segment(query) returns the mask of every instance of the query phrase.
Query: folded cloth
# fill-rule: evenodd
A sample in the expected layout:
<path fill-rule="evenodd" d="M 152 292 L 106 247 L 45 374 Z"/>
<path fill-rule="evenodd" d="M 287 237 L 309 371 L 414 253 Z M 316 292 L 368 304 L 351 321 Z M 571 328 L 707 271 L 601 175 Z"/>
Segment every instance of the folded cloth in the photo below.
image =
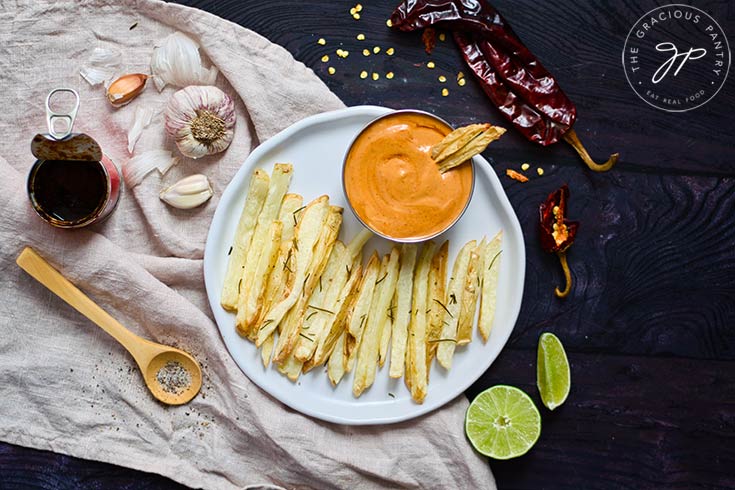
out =
<path fill-rule="evenodd" d="M 234 364 L 224 347 L 206 301 L 202 275 L 202 259 L 206 233 L 219 196 L 249 152 L 259 143 L 294 122 L 312 114 L 343 107 L 311 71 L 293 59 L 284 49 L 241 27 L 198 10 L 148 0 L 104 1 L 56 1 L 16 0 L 0 12 L 0 106 L 0 132 L 6 141 L 0 150 L 0 298 L 0 440 L 159 473 L 191 487 L 240 488 L 249 485 L 278 485 L 288 488 L 495 488 L 488 464 L 471 449 L 463 433 L 463 415 L 468 403 L 462 396 L 433 413 L 405 423 L 374 427 L 346 427 L 318 421 L 290 410 L 252 384 Z M 186 159 L 162 178 L 155 171 L 134 189 L 125 188 L 118 208 L 106 222 L 78 231 L 57 230 L 42 222 L 31 209 L 25 191 L 25 177 L 33 161 L 28 145 L 34 134 L 45 131 L 43 100 L 51 88 L 75 87 L 82 101 L 74 130 L 92 135 L 111 159 L 121 165 L 128 159 L 126 134 L 138 104 L 160 109 L 174 89 L 158 92 L 152 84 L 131 105 L 115 110 L 106 101 L 103 87 L 91 87 L 79 77 L 79 69 L 95 47 L 117 48 L 122 54 L 120 73 L 148 72 L 153 43 L 179 29 L 198 41 L 206 57 L 221 70 L 216 84 L 236 99 L 237 127 L 233 145 L 223 154 L 195 161 Z M 203 366 L 204 382 L 201 394 L 185 407 L 167 407 L 156 402 L 146 390 L 132 359 L 116 342 L 20 270 L 13 262 L 24 246 L 31 246 L 113 315 L 141 336 L 182 348 L 194 354 Z M 187 212 L 166 207 L 157 197 L 160 188 L 196 171 L 210 176 L 216 196 L 203 207 Z M 174 147 L 163 134 L 160 111 L 136 146 L 136 151 Z"/>

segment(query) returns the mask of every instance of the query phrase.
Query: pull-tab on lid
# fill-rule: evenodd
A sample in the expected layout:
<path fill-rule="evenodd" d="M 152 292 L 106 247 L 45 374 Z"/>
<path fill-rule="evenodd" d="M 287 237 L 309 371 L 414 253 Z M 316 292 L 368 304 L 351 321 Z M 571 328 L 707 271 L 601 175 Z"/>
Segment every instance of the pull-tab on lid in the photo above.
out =
<path fill-rule="evenodd" d="M 67 88 L 57 88 L 50 92 L 46 100 L 46 115 L 49 134 L 37 134 L 33 139 L 31 145 L 32 154 L 40 160 L 77 160 L 100 161 L 102 157 L 102 152 L 98 143 L 92 138 L 85 134 L 72 134 L 73 125 L 79 106 L 79 96 L 75 90 Z M 56 112 L 50 108 L 50 102 L 53 95 L 60 92 L 65 92 L 73 94 L 75 101 L 73 108 L 67 112 Z"/>

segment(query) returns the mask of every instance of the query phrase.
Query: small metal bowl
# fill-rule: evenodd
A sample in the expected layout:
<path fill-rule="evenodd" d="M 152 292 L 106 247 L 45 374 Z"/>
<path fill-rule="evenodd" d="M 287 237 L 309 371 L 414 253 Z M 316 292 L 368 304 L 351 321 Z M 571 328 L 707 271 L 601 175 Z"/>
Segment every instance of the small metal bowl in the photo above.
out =
<path fill-rule="evenodd" d="M 353 214 L 362 225 L 377 235 L 389 240 L 400 243 L 417 243 L 430 240 L 444 233 L 450 229 L 459 221 L 466 211 L 472 198 L 474 192 L 476 175 L 474 165 L 474 160 L 470 158 L 470 163 L 472 171 L 471 187 L 465 204 L 461 212 L 444 228 L 433 234 L 417 238 L 400 238 L 389 236 L 375 229 L 366 223 L 360 215 L 355 210 L 348 193 L 345 178 L 345 170 L 348 157 L 355 143 L 362 135 L 367 130 L 372 126 L 381 120 L 406 114 L 412 114 L 426 116 L 439 122 L 454 130 L 453 126 L 441 118 L 425 111 L 409 109 L 404 109 L 391 112 L 378 117 L 371 121 L 364 127 L 360 131 L 350 143 L 343 159 L 342 172 L 342 182 L 343 192 L 349 207 Z"/>

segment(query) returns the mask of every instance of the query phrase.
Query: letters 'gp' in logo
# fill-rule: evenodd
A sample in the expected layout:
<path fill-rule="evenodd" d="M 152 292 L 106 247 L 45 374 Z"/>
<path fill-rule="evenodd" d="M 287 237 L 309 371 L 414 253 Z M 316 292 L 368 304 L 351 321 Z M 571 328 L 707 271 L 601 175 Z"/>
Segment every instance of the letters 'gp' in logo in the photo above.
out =
<path fill-rule="evenodd" d="M 682 112 L 700 107 L 716 95 L 726 80 L 729 71 L 731 56 L 726 36 L 718 23 L 704 11 L 688 5 L 672 4 L 656 8 L 645 14 L 635 23 L 627 36 L 622 56 L 622 62 L 627 80 L 637 95 L 648 104 L 665 111 Z"/>

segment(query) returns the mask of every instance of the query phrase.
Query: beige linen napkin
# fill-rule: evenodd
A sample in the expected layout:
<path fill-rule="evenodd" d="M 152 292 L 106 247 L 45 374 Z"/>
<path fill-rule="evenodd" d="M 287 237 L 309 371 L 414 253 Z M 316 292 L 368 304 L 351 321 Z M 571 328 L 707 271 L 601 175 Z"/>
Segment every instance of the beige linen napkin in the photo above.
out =
<path fill-rule="evenodd" d="M 463 434 L 463 417 L 467 404 L 463 396 L 431 414 L 402 424 L 376 427 L 347 427 L 321 422 L 292 411 L 257 388 L 238 369 L 223 346 L 206 300 L 202 274 L 202 259 L 206 233 L 219 196 L 244 159 L 256 145 L 302 117 L 343 106 L 312 72 L 279 47 L 243 28 L 200 11 L 153 1 L 3 1 L 0 16 L 0 131 L 4 138 L 0 156 L 0 440 L 159 473 L 191 487 L 238 488 L 264 482 L 291 488 L 495 488 L 487 461 L 472 451 Z M 43 102 L 50 89 L 62 86 L 78 89 L 82 100 L 75 130 L 91 134 L 114 161 L 122 165 L 128 158 L 126 136 L 137 104 L 163 105 L 173 88 L 159 94 L 151 84 L 136 102 L 117 111 L 107 105 L 102 88 L 91 88 L 79 77 L 79 68 L 95 46 L 116 47 L 123 53 L 120 73 L 147 72 L 152 45 L 174 30 L 182 30 L 198 40 L 207 56 L 221 71 L 216 84 L 237 99 L 237 130 L 233 145 L 224 155 L 197 161 L 185 160 L 164 177 L 152 173 L 136 189 L 125 189 L 119 207 L 108 221 L 82 231 L 55 230 L 34 215 L 25 195 L 25 178 L 33 160 L 28 147 L 33 134 L 45 131 Z M 23 247 L 30 245 L 122 322 L 143 336 L 191 351 L 204 366 L 203 392 L 188 406 L 169 408 L 155 402 L 145 389 L 131 358 L 118 344 L 20 270 L 13 262 Z M 194 171 L 209 175 L 216 195 L 205 207 L 188 212 L 168 208 L 157 199 L 160 187 Z M 136 151 L 174 147 L 163 135 L 160 113 L 139 142 Z"/>

